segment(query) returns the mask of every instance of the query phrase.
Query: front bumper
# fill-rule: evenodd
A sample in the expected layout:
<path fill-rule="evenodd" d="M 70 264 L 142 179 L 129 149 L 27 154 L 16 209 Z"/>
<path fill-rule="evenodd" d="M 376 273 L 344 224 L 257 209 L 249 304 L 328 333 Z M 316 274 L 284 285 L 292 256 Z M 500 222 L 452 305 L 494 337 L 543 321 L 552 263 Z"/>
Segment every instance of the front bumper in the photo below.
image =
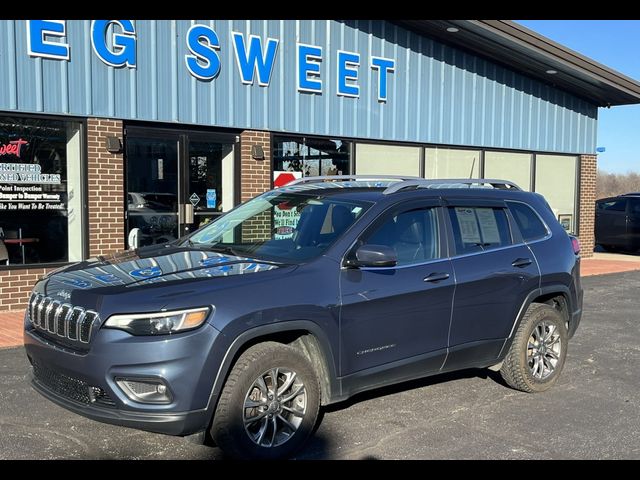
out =
<path fill-rule="evenodd" d="M 207 409 L 185 412 L 171 413 L 167 412 L 159 413 L 113 409 L 94 405 L 86 405 L 72 401 L 54 392 L 32 377 L 32 387 L 46 398 L 66 409 L 88 418 L 105 423 L 134 428 L 147 431 L 179 436 L 189 435 L 204 430 L 208 423 Z"/>
<path fill-rule="evenodd" d="M 187 435 L 202 431 L 207 428 L 210 417 L 209 405 L 213 383 L 217 370 L 213 368 L 215 363 L 211 357 L 218 331 L 206 323 L 201 329 L 165 337 L 136 337 L 122 331 L 110 329 L 101 329 L 93 339 L 87 352 L 75 352 L 53 343 L 39 334 L 27 324 L 24 334 L 25 349 L 31 363 L 44 366 L 46 370 L 64 380 L 63 386 L 32 374 L 32 385 L 41 394 L 58 405 L 83 416 L 102 422 L 172 435 Z M 172 401 L 168 404 L 146 404 L 132 401 L 115 382 L 115 377 L 138 378 L 158 378 L 165 382 L 172 394 Z M 106 404 L 77 394 L 84 388 L 100 388 L 109 400 Z"/>

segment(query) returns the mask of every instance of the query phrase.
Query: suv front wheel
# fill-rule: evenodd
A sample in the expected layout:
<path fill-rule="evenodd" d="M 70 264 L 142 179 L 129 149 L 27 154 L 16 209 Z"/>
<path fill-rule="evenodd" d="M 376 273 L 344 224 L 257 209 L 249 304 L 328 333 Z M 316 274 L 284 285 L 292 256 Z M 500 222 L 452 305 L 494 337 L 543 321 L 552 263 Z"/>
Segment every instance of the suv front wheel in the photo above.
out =
<path fill-rule="evenodd" d="M 557 381 L 565 362 L 568 338 L 565 320 L 559 311 L 546 304 L 532 304 L 528 309 L 517 330 L 510 348 L 503 362 L 500 372 L 502 377 L 508 385 L 515 389 L 530 393 L 546 391 Z"/>
<path fill-rule="evenodd" d="M 290 457 L 303 445 L 313 430 L 317 420 L 320 401 L 319 385 L 313 368 L 305 356 L 295 348 L 274 342 L 266 342 L 251 347 L 240 356 L 231 371 L 220 396 L 211 429 L 211 433 L 217 445 L 233 458 L 273 459 Z"/>

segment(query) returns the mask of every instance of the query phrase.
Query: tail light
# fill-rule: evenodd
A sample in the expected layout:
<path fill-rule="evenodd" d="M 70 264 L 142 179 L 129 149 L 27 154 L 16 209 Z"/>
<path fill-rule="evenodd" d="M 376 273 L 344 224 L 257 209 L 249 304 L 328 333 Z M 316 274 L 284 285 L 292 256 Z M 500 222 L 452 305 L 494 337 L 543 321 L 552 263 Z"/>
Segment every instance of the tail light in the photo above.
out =
<path fill-rule="evenodd" d="M 578 255 L 580 253 L 581 249 L 580 243 L 578 238 L 574 237 L 575 236 L 570 236 L 574 254 Z"/>

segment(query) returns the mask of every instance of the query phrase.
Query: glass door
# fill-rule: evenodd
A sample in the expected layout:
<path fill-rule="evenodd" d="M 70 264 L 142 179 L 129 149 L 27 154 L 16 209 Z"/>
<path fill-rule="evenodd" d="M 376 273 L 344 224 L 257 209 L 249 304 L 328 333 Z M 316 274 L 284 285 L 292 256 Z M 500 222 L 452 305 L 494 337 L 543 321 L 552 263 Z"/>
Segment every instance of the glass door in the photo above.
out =
<path fill-rule="evenodd" d="M 133 231 L 137 234 L 140 246 L 164 243 L 178 238 L 179 234 L 179 162 L 178 156 L 179 148 L 179 137 L 156 136 L 149 132 L 133 132 L 126 137 L 127 191 L 127 236 Z"/>
<path fill-rule="evenodd" d="M 182 234 L 186 234 L 201 227 L 234 206 L 234 187 L 235 145 L 236 139 L 235 135 L 205 135 L 192 133 L 185 138 L 186 154 L 184 197 L 185 211 Z"/>
<path fill-rule="evenodd" d="M 234 183 L 236 164 L 236 146 L 238 139 L 237 135 L 183 131 L 137 127 L 127 127 L 126 134 L 127 235 L 130 239 L 137 235 L 139 245 L 144 246 L 168 242 L 193 231 L 232 208 L 236 202 Z"/>

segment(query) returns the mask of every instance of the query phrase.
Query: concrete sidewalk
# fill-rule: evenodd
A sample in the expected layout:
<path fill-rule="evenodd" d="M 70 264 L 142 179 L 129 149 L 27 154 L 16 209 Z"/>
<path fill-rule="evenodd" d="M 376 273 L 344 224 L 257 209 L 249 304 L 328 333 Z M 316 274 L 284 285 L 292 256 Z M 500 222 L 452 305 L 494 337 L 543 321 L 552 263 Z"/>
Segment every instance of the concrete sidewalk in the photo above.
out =
<path fill-rule="evenodd" d="M 581 271 L 582 276 L 587 276 L 605 274 L 616 273 L 634 270 L 640 270 L 640 255 L 611 253 L 598 252 L 594 252 L 593 257 L 582 260 Z"/>
<path fill-rule="evenodd" d="M 631 255 L 595 252 L 592 258 L 582 260 L 581 270 L 582 276 L 586 276 L 616 273 L 633 270 L 640 270 L 640 255 Z M 11 347 L 22 345 L 23 311 L 10 311 L 8 312 L 0 312 L 0 348 Z"/>

